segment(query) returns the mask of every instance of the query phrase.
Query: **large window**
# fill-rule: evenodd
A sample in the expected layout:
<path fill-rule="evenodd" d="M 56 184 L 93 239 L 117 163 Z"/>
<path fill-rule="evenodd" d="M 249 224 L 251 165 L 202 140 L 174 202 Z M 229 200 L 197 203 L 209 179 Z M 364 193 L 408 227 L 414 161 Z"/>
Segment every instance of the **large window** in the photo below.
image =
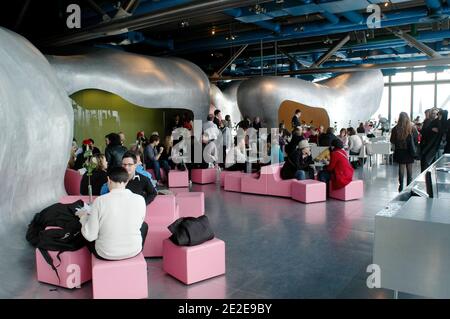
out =
<path fill-rule="evenodd" d="M 389 114 L 389 87 L 387 86 L 385 86 L 383 92 L 382 98 L 381 101 L 380 106 L 376 111 L 373 115 L 372 113 L 371 119 L 374 120 L 378 121 L 378 116 L 380 113 L 383 117 L 388 118 Z"/>
<path fill-rule="evenodd" d="M 413 119 L 420 115 L 420 121 L 424 121 L 424 114 L 425 110 L 434 107 L 434 84 L 429 84 L 425 85 L 414 85 L 413 108 L 412 120 Z"/>
<path fill-rule="evenodd" d="M 410 72 L 400 72 L 391 77 L 391 82 L 411 82 L 412 78 L 412 73 Z"/>
<path fill-rule="evenodd" d="M 419 115 L 422 122 L 424 118 L 424 111 L 429 108 L 436 107 L 445 109 L 450 112 L 450 69 L 441 72 L 435 73 L 431 73 L 424 71 L 411 72 L 408 70 L 401 70 L 394 75 L 384 77 L 385 86 L 382 99 L 380 106 L 372 118 L 376 117 L 379 114 L 386 115 L 390 114 L 390 121 L 393 126 L 398 118 L 400 112 L 407 112 L 413 121 Z M 414 94 L 411 100 L 411 92 Z M 391 93 L 389 97 L 389 89 Z"/>
<path fill-rule="evenodd" d="M 437 87 L 437 106 L 438 108 L 442 108 L 448 111 L 450 110 L 450 83 L 446 83 L 448 84 L 438 84 Z"/>
<path fill-rule="evenodd" d="M 400 86 L 392 86 L 391 111 L 391 124 L 395 124 L 401 111 L 410 114 L 411 102 L 411 87 L 412 86 L 408 85 Z"/>

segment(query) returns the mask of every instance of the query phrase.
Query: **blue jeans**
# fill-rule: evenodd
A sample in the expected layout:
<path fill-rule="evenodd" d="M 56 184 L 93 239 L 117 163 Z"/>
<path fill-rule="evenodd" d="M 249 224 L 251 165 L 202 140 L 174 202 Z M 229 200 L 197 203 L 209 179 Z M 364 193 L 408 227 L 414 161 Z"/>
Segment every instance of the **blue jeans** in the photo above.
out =
<path fill-rule="evenodd" d="M 326 170 L 323 170 L 318 173 L 318 180 L 322 182 L 327 183 L 330 181 L 331 177 L 331 176 L 330 172 Z"/>
<path fill-rule="evenodd" d="M 295 178 L 298 180 L 305 180 L 306 178 L 306 172 L 303 170 L 298 170 L 295 174 Z"/>
<path fill-rule="evenodd" d="M 170 170 L 170 167 L 167 161 L 166 160 L 156 161 L 158 160 L 153 160 L 151 163 L 151 167 L 154 171 L 156 180 L 159 181 L 161 180 L 160 168 L 162 165 L 162 167 L 167 174 Z"/>

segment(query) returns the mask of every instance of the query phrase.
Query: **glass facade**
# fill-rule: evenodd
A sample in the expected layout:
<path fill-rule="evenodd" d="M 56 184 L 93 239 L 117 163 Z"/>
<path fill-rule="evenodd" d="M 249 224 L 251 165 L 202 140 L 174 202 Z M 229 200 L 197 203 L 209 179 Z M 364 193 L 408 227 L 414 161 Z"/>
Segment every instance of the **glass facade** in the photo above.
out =
<path fill-rule="evenodd" d="M 376 112 L 370 117 L 375 120 L 379 114 L 386 117 L 389 117 L 391 125 L 394 126 L 400 112 L 407 112 L 412 120 L 419 116 L 422 122 L 424 118 L 424 110 L 435 107 L 442 108 L 450 111 L 450 69 L 442 72 L 428 72 L 421 70 L 415 71 L 411 70 L 402 70 L 394 75 L 388 76 L 384 76 L 385 86 L 380 106 Z"/>

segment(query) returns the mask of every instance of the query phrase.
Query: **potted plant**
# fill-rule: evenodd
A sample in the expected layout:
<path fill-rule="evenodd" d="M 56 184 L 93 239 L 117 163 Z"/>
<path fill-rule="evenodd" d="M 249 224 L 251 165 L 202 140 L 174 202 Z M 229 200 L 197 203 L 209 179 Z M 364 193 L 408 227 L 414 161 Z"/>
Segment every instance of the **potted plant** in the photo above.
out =
<path fill-rule="evenodd" d="M 97 164 L 92 161 L 93 154 L 89 144 L 87 146 L 86 150 L 83 155 L 85 159 L 83 166 L 86 170 L 86 171 L 88 178 L 88 186 L 89 204 L 93 203 L 92 202 L 92 191 L 91 178 L 93 171 L 97 168 Z"/>

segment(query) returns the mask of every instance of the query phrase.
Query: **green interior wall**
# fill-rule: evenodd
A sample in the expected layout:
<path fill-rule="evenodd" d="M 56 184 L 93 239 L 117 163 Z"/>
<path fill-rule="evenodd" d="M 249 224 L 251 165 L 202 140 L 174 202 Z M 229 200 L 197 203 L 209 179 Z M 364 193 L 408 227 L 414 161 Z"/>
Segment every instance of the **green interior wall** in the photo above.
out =
<path fill-rule="evenodd" d="M 74 136 L 80 145 L 83 139 L 88 138 L 94 139 L 97 147 L 103 152 L 105 148 L 105 141 L 104 136 L 112 132 L 124 132 L 126 137 L 125 146 L 128 147 L 135 142 L 136 133 L 141 130 L 145 131 L 146 136 L 150 136 L 153 131 L 158 131 L 160 135 L 164 135 L 166 119 L 174 110 L 162 109 L 152 109 L 141 107 L 131 103 L 117 95 L 112 93 L 100 90 L 89 89 L 76 92 L 71 96 L 74 113 Z"/>

